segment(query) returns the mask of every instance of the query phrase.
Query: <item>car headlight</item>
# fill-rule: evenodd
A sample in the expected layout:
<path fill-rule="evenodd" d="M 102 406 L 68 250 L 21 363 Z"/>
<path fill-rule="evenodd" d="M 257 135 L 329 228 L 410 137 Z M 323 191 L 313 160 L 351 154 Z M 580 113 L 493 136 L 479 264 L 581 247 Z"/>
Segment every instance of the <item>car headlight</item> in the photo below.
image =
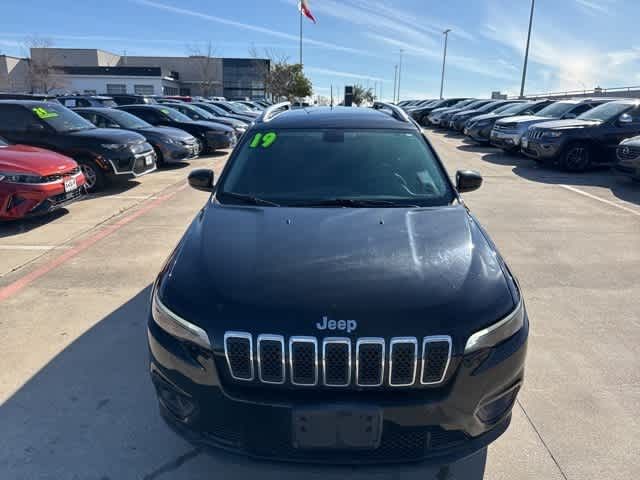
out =
<path fill-rule="evenodd" d="M 169 137 L 165 140 L 167 144 L 177 145 L 181 145 L 182 144 L 180 141 Z"/>
<path fill-rule="evenodd" d="M 119 150 L 127 147 L 123 144 L 101 144 L 102 147 L 109 150 Z"/>
<path fill-rule="evenodd" d="M 563 132 L 561 131 L 547 131 L 543 133 L 544 138 L 545 137 L 552 138 L 557 138 L 563 135 Z"/>
<path fill-rule="evenodd" d="M 524 325 L 525 310 L 523 300 L 521 298 L 516 308 L 511 313 L 501 320 L 471 335 L 468 340 L 465 347 L 465 354 L 486 348 L 492 347 L 509 338 L 519 331 Z"/>
<path fill-rule="evenodd" d="M 158 326 L 169 334 L 180 339 L 188 341 L 210 350 L 212 348 L 207 333 L 201 328 L 180 317 L 167 308 L 160 300 L 156 289 L 153 295 L 151 312 L 154 320 Z"/>
<path fill-rule="evenodd" d="M 22 174 L 4 173 L 0 173 L 0 182 L 12 183 L 31 184 L 43 183 L 43 177 L 36 175 Z"/>

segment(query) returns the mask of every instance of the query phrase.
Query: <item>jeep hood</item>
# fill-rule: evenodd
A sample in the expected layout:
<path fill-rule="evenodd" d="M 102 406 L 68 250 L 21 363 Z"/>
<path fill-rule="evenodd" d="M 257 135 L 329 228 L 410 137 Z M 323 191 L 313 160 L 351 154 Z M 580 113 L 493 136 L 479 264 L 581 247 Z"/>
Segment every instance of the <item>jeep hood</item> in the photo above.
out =
<path fill-rule="evenodd" d="M 552 129 L 571 129 L 590 128 L 599 126 L 602 123 L 599 121 L 592 120 L 570 119 L 564 120 L 558 120 L 546 122 L 536 125 L 537 128 Z"/>
<path fill-rule="evenodd" d="M 305 335 L 315 333 L 315 325 L 324 315 L 337 319 L 355 319 L 358 323 L 358 335 L 398 336 L 461 332 L 465 339 L 473 330 L 489 325 L 514 308 L 514 300 L 498 254 L 463 206 L 415 209 L 289 208 L 220 205 L 213 199 L 194 221 L 160 278 L 159 294 L 163 302 L 179 315 L 201 326 L 218 339 L 221 330 L 231 329 Z"/>

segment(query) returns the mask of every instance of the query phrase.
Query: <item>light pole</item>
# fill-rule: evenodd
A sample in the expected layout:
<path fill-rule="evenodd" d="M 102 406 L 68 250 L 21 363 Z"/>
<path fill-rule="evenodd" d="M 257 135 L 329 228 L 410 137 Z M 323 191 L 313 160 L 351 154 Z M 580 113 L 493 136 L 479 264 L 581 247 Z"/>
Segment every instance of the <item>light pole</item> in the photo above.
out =
<path fill-rule="evenodd" d="M 441 82 L 440 95 L 440 99 L 443 99 L 443 94 L 444 82 L 445 74 L 446 58 L 447 54 L 448 38 L 448 34 L 453 30 L 449 29 L 446 29 L 443 33 L 445 37 L 444 48 L 443 60 L 442 71 Z"/>
<path fill-rule="evenodd" d="M 398 72 L 398 65 L 395 65 L 394 68 L 394 81 L 393 96 L 392 103 L 396 103 L 397 84 Z"/>
<path fill-rule="evenodd" d="M 400 100 L 401 78 L 402 70 L 403 50 L 404 49 L 400 49 L 400 55 L 398 71 L 398 78 L 397 95 L 398 103 Z"/>
<path fill-rule="evenodd" d="M 524 94 L 526 78 L 528 62 L 529 51 L 530 47 L 530 43 L 532 28 L 535 6 L 535 0 L 532 0 L 531 4 L 531 8 L 529 24 L 525 55 L 521 87 L 520 94 L 520 98 L 524 98 Z"/>

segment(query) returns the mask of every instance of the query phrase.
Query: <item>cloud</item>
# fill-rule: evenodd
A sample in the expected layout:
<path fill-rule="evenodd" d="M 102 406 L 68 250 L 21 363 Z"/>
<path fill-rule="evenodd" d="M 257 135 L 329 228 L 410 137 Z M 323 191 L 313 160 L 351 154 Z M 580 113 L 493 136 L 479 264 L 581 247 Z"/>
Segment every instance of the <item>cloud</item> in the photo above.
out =
<path fill-rule="evenodd" d="M 384 82 L 388 83 L 390 81 L 379 77 L 349 72 L 339 71 L 335 70 L 317 67 L 305 67 L 306 72 L 314 73 L 320 75 L 324 75 L 336 77 L 357 79 L 375 81 L 380 82 Z"/>
<path fill-rule="evenodd" d="M 172 13 L 196 18 L 262 34 L 294 42 L 299 42 L 299 36 L 259 26 L 204 13 L 151 0 L 128 0 L 134 3 L 156 9 L 166 11 Z M 315 40 L 305 36 L 303 40 L 305 44 L 342 52 L 372 57 L 379 57 L 376 53 L 343 46 L 328 42 Z"/>
<path fill-rule="evenodd" d="M 615 0 L 601 0 L 597 1 L 591 0 L 574 0 L 585 12 L 594 15 L 600 15 L 602 14 L 613 15 L 613 12 L 609 9 L 614 6 Z"/>

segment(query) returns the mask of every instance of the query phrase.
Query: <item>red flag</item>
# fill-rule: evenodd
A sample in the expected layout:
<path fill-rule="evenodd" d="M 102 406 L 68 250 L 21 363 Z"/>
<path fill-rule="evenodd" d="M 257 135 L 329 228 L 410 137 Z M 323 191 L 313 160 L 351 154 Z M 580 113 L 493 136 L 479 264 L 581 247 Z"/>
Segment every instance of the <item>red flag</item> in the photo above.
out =
<path fill-rule="evenodd" d="M 301 0 L 298 4 L 298 8 L 301 13 L 315 24 L 316 23 L 316 19 L 312 13 L 310 9 L 308 0 Z"/>

